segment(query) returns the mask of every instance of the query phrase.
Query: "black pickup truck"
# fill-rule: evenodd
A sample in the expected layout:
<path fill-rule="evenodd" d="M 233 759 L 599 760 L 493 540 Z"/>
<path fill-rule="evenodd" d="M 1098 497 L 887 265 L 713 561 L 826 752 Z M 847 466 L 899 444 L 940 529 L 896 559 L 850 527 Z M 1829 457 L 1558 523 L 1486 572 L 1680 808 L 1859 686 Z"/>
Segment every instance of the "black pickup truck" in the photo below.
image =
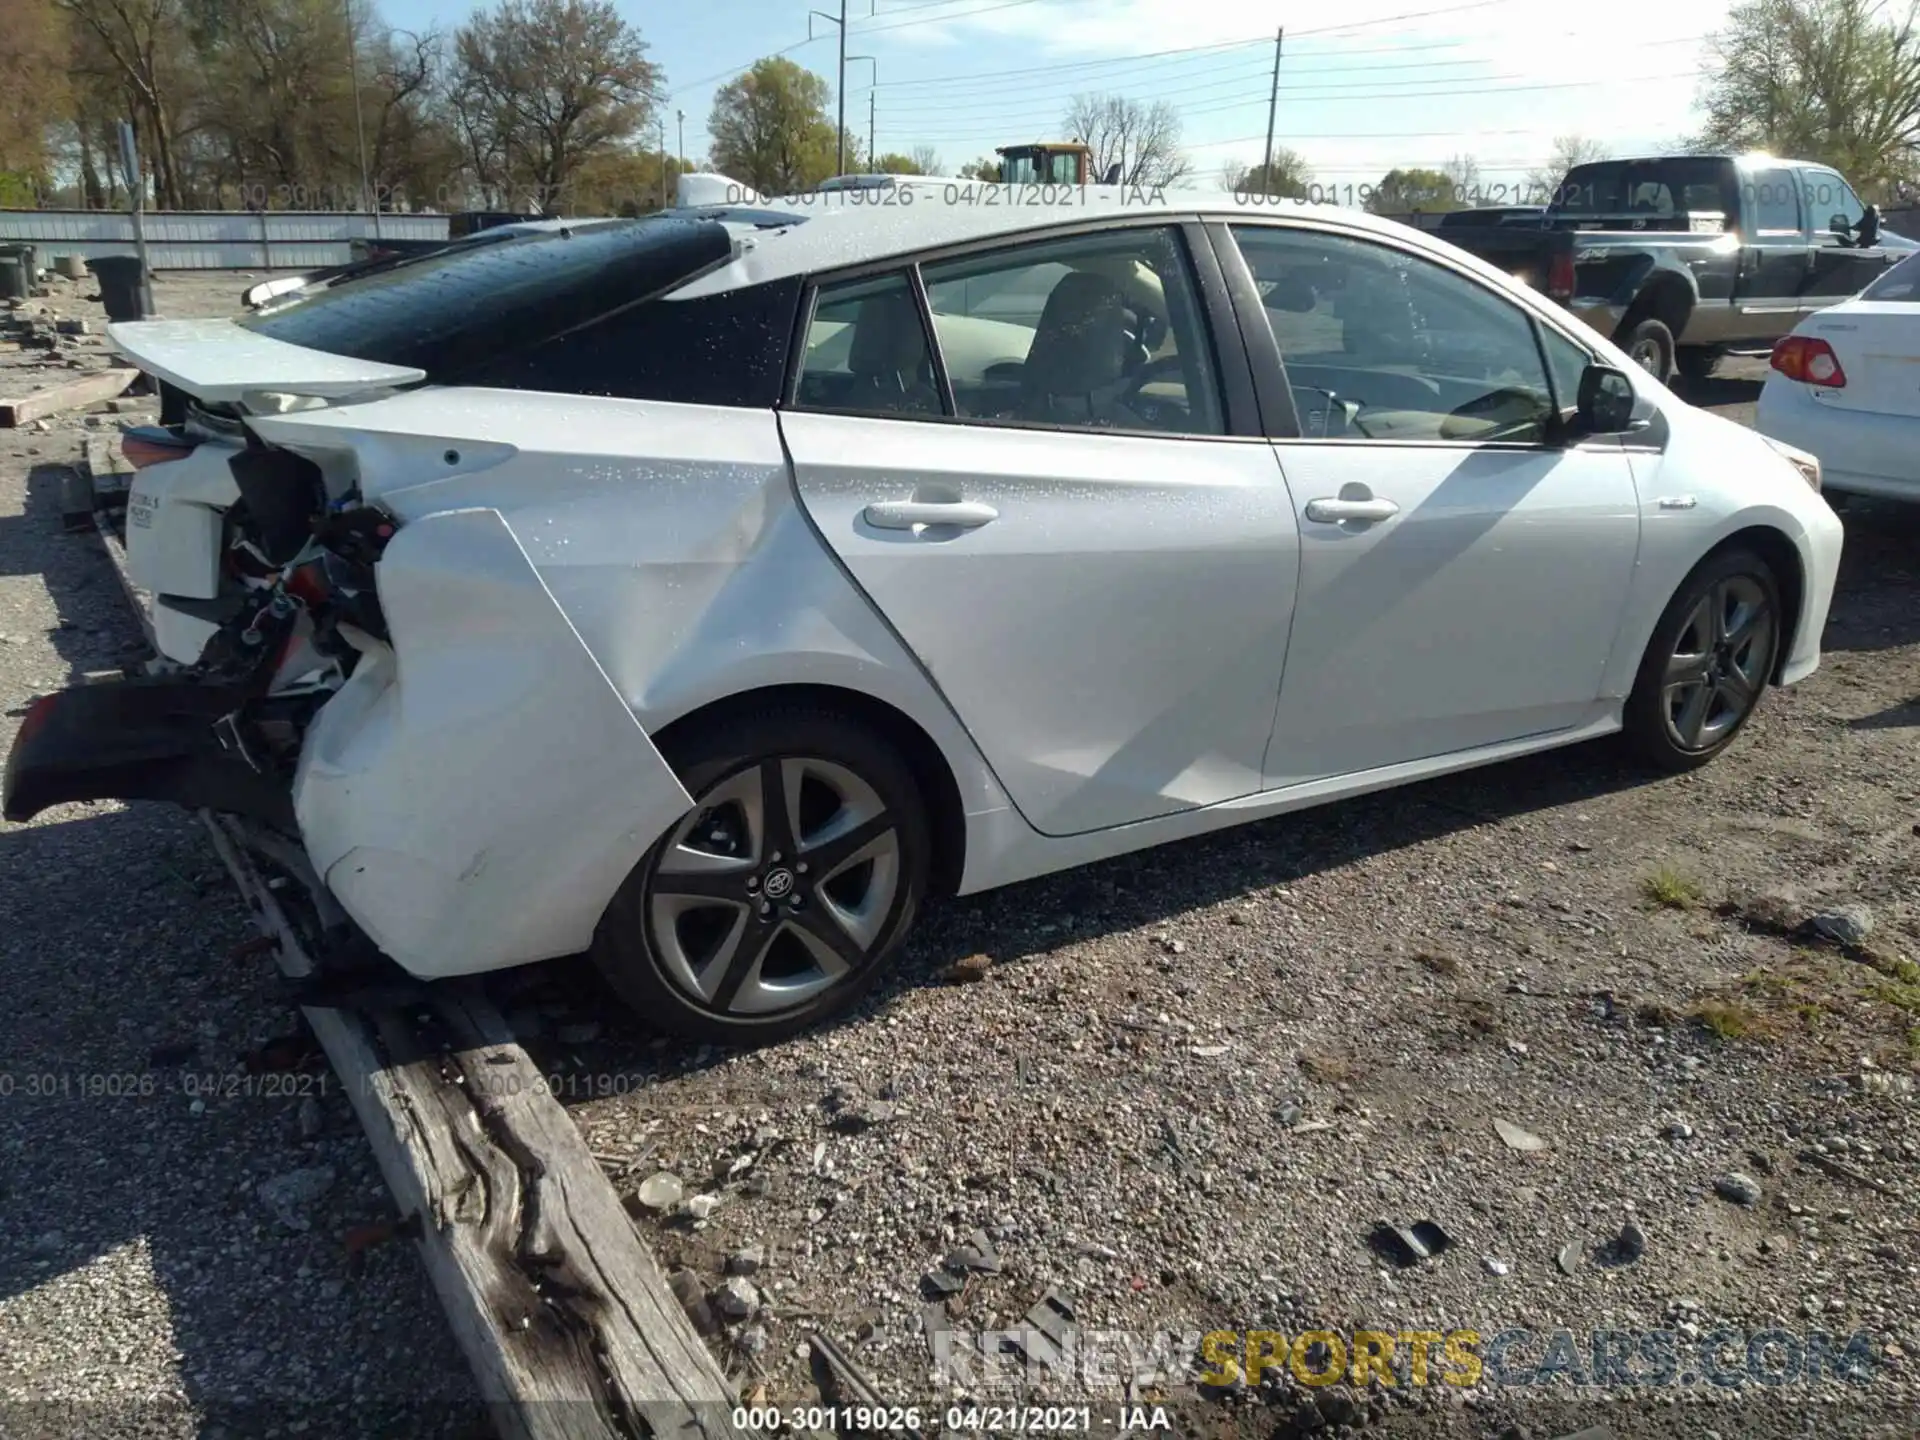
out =
<path fill-rule="evenodd" d="M 1463 249 L 1520 277 L 1562 303 L 1663 381 L 1674 371 L 1704 378 L 1720 354 L 1734 348 L 1763 348 L 1787 333 L 1806 315 L 1853 295 L 1917 246 L 1881 229 L 1876 207 L 1864 204 L 1841 174 L 1824 165 L 1759 156 L 1690 155 L 1592 162 L 1571 168 L 1543 213 L 1484 227 L 1441 227 L 1437 233 Z"/>

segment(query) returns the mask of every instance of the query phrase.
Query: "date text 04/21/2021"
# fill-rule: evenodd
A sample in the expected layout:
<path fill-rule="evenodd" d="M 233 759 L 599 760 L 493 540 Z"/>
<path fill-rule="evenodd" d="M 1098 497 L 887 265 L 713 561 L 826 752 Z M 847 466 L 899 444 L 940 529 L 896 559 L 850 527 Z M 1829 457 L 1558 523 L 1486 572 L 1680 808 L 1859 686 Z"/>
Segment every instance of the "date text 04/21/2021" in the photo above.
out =
<path fill-rule="evenodd" d="M 1000 1435 L 1013 1433 L 1090 1435 L 1096 1423 L 1092 1406 L 955 1405 L 940 1408 L 864 1406 L 736 1407 L 731 1418 L 737 1429 L 754 1432 L 788 1430 L 804 1433 L 836 1429 L 849 1429 L 868 1434 L 921 1432 L 924 1422 L 938 1422 L 947 1433 Z M 1137 1430 L 1171 1429 L 1163 1407 L 1122 1406 L 1102 1416 L 1102 1429 Z"/>

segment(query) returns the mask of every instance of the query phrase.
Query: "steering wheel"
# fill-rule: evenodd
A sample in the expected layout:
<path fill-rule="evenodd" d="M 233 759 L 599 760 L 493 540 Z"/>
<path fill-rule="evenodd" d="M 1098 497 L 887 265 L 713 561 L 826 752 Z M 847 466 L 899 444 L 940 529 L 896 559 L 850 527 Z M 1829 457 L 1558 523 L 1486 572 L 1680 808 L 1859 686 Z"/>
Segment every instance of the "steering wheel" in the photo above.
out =
<path fill-rule="evenodd" d="M 1116 397 L 1116 402 L 1130 409 L 1137 409 L 1137 403 L 1143 399 L 1140 393 L 1148 384 L 1172 374 L 1184 375 L 1184 367 L 1181 357 L 1176 354 L 1149 360 L 1129 376 L 1126 384 Z M 1174 403 L 1170 401 L 1154 400 L 1147 402 L 1156 405 Z"/>

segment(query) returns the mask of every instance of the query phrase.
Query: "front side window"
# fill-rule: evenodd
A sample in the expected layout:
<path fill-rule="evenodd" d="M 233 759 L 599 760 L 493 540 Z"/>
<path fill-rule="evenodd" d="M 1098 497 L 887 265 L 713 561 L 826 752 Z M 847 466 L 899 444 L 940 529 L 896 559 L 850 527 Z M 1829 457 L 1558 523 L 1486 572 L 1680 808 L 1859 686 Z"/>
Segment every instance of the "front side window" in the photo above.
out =
<path fill-rule="evenodd" d="M 1233 226 L 1232 231 L 1253 274 L 1285 365 L 1304 439 L 1543 444 L 1556 413 L 1555 395 L 1533 322 L 1520 307 L 1476 282 L 1422 257 L 1375 243 L 1310 230 L 1268 226 Z M 1575 361 L 1563 353 L 1554 373 L 1564 387 Z"/>
<path fill-rule="evenodd" d="M 1856 234 L 1864 214 L 1865 207 L 1845 180 L 1836 172 L 1823 169 L 1809 169 L 1803 173 L 1803 182 L 1806 186 L 1813 227 L 1817 234 L 1841 238 Z"/>
<path fill-rule="evenodd" d="M 897 272 L 883 277 L 824 287 L 818 295 L 806 335 L 795 397 L 800 408 L 842 413 L 911 416 L 939 416 L 944 408 L 934 380 L 931 351 L 914 293 L 905 274 Z"/>
<path fill-rule="evenodd" d="M 1008 249 L 926 265 L 921 272 L 957 415 L 975 420 L 1193 435 L 1223 434 L 1222 410 L 1197 292 L 1183 244 L 1172 228 L 1141 228 L 1024 243 Z"/>
<path fill-rule="evenodd" d="M 1002 182 L 1008 184 L 1034 184 L 1038 179 L 1035 159 L 1032 155 L 1007 156 L 1002 163 Z"/>

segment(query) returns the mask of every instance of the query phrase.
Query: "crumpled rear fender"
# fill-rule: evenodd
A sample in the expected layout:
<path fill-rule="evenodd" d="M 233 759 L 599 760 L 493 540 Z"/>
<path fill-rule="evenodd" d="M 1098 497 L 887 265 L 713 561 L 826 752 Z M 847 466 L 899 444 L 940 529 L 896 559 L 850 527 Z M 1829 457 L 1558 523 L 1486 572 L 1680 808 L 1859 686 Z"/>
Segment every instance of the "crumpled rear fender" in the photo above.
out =
<path fill-rule="evenodd" d="M 400 527 L 378 565 L 379 594 L 393 644 L 364 655 L 346 686 L 319 712 L 306 737 L 294 793 L 295 811 L 312 861 L 341 905 L 388 955 L 417 976 L 470 973 L 584 950 L 609 899 L 652 842 L 693 803 L 553 596 L 500 511 L 476 507 L 430 514 Z"/>

